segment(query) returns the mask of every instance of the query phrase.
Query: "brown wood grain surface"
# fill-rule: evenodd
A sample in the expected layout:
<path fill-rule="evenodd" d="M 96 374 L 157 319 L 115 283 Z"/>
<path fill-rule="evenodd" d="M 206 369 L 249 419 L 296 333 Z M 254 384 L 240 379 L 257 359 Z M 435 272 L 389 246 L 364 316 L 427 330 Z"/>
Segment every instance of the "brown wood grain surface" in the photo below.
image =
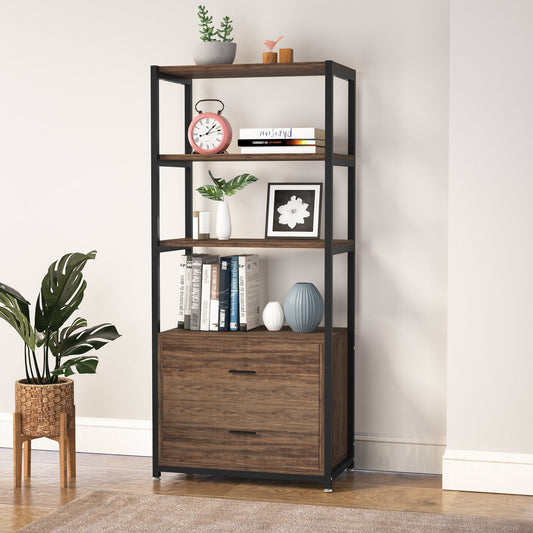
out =
<path fill-rule="evenodd" d="M 283 239 L 275 238 L 258 239 L 254 238 L 232 238 L 227 240 L 209 239 L 198 240 L 190 238 L 180 238 L 176 239 L 165 239 L 159 242 L 161 247 L 177 247 L 184 248 L 188 247 L 243 248 L 285 248 L 308 249 L 322 249 L 326 246 L 324 239 L 297 239 L 287 238 Z M 354 248 L 354 241 L 349 239 L 335 239 L 333 242 L 333 249 L 344 248 Z"/>
<path fill-rule="evenodd" d="M 252 154 L 230 153 L 210 154 L 159 154 L 159 162 L 171 161 L 186 162 L 219 162 L 258 161 L 325 161 L 326 156 L 324 153 L 320 154 L 292 153 L 258 153 Z M 354 155 L 339 153 L 333 153 L 334 164 L 345 166 L 352 166 L 355 161 Z"/>
<path fill-rule="evenodd" d="M 266 77 L 289 76 L 316 76 L 325 74 L 326 65 L 325 61 L 318 61 L 314 62 L 298 62 L 289 64 L 285 63 L 266 64 L 260 63 L 235 64 L 221 65 L 204 65 L 160 66 L 159 69 L 160 73 L 187 79 L 224 78 Z M 336 63 L 339 68 L 348 68 Z"/>
<path fill-rule="evenodd" d="M 324 339 L 323 330 L 308 334 L 296 334 L 286 328 L 279 332 L 271 332 L 261 328 L 248 332 L 199 332 L 175 329 L 159 334 L 159 436 L 162 465 L 289 473 L 324 473 Z M 333 350 L 333 388 L 332 459 L 334 464 L 345 458 L 347 442 L 346 414 L 347 410 L 346 347 L 347 334 L 345 328 L 335 328 Z M 234 431 L 254 432 L 242 434 Z"/>
<path fill-rule="evenodd" d="M 293 432 L 288 430 L 276 431 L 263 430 L 254 426 L 247 430 L 255 434 L 239 433 L 230 433 L 230 429 L 214 427 L 200 429 L 175 426 L 164 428 L 162 432 L 163 440 L 161 447 L 161 463 L 168 466 L 182 466 L 206 468 L 220 468 L 264 472 L 305 473 L 319 473 L 320 464 L 318 434 Z"/>

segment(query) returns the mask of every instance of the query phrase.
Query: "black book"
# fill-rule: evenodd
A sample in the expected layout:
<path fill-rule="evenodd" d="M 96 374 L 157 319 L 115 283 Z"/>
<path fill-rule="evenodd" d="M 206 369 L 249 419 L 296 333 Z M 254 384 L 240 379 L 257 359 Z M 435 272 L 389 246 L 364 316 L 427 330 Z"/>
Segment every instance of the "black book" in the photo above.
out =
<path fill-rule="evenodd" d="M 325 140 L 309 139 L 238 139 L 238 146 L 307 146 L 325 146 Z"/>
<path fill-rule="evenodd" d="M 231 276 L 231 257 L 220 257 L 219 282 L 219 331 L 229 331 L 230 309 L 230 298 Z"/>

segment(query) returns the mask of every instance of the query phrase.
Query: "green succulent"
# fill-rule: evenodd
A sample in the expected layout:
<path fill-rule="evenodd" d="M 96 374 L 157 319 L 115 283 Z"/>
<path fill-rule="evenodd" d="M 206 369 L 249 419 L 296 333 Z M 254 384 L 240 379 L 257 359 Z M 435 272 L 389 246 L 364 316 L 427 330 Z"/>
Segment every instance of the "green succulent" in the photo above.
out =
<path fill-rule="evenodd" d="M 121 336 L 112 324 L 103 324 L 88 328 L 86 319 L 76 317 L 70 326 L 65 326 L 66 322 L 78 308 L 84 296 L 86 282 L 83 278 L 82 271 L 87 261 L 96 257 L 96 250 L 86 254 L 78 253 L 70 253 L 51 264 L 42 281 L 40 293 L 37 299 L 33 326 L 31 322 L 29 308 L 30 303 L 16 290 L 0 282 L 0 317 L 12 325 L 24 342 L 24 352 L 26 379 L 31 384 L 46 384 L 57 383 L 59 376 L 68 376 L 76 373 L 95 373 L 99 358 L 94 355 L 81 355 L 93 349 L 97 349 Z M 36 353 L 37 348 L 42 348 L 42 364 L 39 364 Z"/>
<path fill-rule="evenodd" d="M 241 174 L 228 181 L 223 179 L 214 177 L 210 169 L 208 172 L 210 177 L 214 184 L 215 185 L 206 185 L 199 187 L 196 190 L 204 197 L 216 201 L 223 201 L 225 196 L 231 196 L 235 194 L 240 190 L 244 189 L 248 185 L 259 180 L 258 178 L 249 174 Z"/>
<path fill-rule="evenodd" d="M 234 38 L 230 38 L 230 34 L 234 30 L 230 23 L 234 22 L 227 16 L 223 18 L 220 24 L 220 28 L 216 30 L 214 29 L 212 17 L 208 14 L 208 10 L 204 6 L 200 5 L 198 7 L 198 16 L 200 20 L 199 24 L 200 28 L 201 40 L 204 41 L 209 42 L 213 41 L 232 42 Z"/>

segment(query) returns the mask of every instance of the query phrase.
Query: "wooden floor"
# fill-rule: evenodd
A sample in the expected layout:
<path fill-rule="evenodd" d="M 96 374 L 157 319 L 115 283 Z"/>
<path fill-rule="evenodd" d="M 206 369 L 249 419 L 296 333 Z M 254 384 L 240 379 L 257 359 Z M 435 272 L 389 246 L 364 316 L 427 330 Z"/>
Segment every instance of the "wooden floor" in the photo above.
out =
<path fill-rule="evenodd" d="M 433 476 L 368 472 L 345 472 L 334 482 L 332 494 L 324 493 L 320 484 L 244 480 L 164 473 L 158 482 L 151 478 L 151 458 L 78 453 L 77 458 L 77 477 L 69 488 L 61 489 L 59 484 L 58 452 L 32 451 L 32 478 L 19 489 L 13 489 L 12 449 L 0 448 L 0 532 L 14 531 L 76 498 L 96 489 L 107 489 L 151 493 L 281 502 L 352 507 L 356 508 L 398 510 L 476 516 L 520 518 L 533 521 L 533 497 L 447 491 L 441 490 L 441 476 Z"/>

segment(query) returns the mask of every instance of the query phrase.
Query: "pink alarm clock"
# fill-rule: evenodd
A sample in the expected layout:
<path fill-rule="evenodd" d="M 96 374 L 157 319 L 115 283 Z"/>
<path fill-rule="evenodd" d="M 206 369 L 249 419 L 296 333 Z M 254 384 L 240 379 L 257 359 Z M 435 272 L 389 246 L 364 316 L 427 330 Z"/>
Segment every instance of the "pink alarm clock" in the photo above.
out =
<path fill-rule="evenodd" d="M 214 154 L 224 152 L 230 144 L 232 137 L 232 130 L 228 121 L 221 115 L 224 105 L 219 99 L 201 99 L 195 105 L 195 109 L 199 114 L 193 120 L 189 126 L 188 131 L 188 138 L 194 152 L 201 154 Z M 197 107 L 199 103 L 206 101 L 217 101 L 222 105 L 222 109 L 215 113 L 204 113 Z"/>

